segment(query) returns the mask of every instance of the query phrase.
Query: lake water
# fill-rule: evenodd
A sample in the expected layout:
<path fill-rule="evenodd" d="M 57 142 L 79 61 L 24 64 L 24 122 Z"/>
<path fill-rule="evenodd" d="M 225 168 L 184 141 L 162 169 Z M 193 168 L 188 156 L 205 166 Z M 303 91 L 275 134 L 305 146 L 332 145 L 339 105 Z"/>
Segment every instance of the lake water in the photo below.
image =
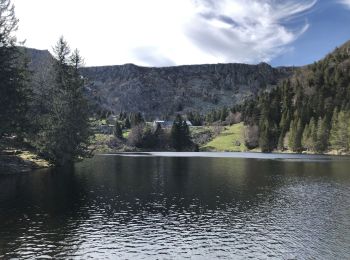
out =
<path fill-rule="evenodd" d="M 146 154 L 117 156 L 113 155 L 97 156 L 69 168 L 57 170 L 41 170 L 27 175 L 0 175 L 0 259 L 16 258 L 95 259 L 248 259 L 350 259 L 350 160 L 346 157 L 333 157 L 317 156 L 214 153 L 179 154 L 165 153 L 156 153 L 151 156 Z"/>

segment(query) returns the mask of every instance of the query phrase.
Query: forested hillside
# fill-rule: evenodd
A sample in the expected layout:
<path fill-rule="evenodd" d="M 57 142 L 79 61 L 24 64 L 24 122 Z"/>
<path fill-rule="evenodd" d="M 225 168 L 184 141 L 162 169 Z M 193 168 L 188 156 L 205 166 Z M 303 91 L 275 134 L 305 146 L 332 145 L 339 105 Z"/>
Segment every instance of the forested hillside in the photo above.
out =
<path fill-rule="evenodd" d="M 350 139 L 349 135 L 350 129 L 350 42 L 348 42 L 320 61 L 308 66 L 296 70 L 293 76 L 281 83 L 278 88 L 268 92 L 261 93 L 257 99 L 248 101 L 238 108 L 242 113 L 242 118 L 247 126 L 248 132 L 258 128 L 258 142 L 251 141 L 253 146 L 258 145 L 263 151 L 268 152 L 278 148 L 282 150 L 289 149 L 295 152 L 300 152 L 304 150 L 321 153 L 332 149 L 345 152 L 349 150 Z"/>

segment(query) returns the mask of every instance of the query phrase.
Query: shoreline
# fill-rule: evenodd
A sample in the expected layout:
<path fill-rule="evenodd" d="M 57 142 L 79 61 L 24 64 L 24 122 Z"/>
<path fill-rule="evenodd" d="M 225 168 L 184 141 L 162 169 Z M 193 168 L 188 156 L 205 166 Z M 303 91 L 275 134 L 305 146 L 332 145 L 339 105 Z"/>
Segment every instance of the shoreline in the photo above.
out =
<path fill-rule="evenodd" d="M 94 156 L 119 156 L 142 157 L 177 157 L 220 158 L 236 158 L 259 159 L 277 159 L 292 160 L 301 159 L 300 156 L 309 156 L 309 159 L 316 159 L 322 160 L 336 158 L 343 158 L 350 157 L 350 154 L 342 154 L 335 151 L 331 151 L 321 154 L 302 152 L 304 153 L 294 153 L 290 151 L 274 151 L 271 153 L 263 153 L 256 150 L 243 152 L 237 151 L 210 151 L 188 152 L 164 151 L 145 151 L 125 152 L 121 151 L 96 153 Z M 40 169 L 51 168 L 54 167 L 46 161 L 38 157 L 38 156 L 27 151 L 14 151 L 6 154 L 0 154 L 0 175 L 24 174 Z"/>
<path fill-rule="evenodd" d="M 16 151 L 6 151 L 0 154 L 0 175 L 6 175 L 19 174 L 28 173 L 39 169 L 50 168 L 51 166 L 49 162 L 28 151 L 20 151 L 14 150 Z"/>
<path fill-rule="evenodd" d="M 217 158 L 230 158 L 263 159 L 271 159 L 294 160 L 303 159 L 299 156 L 304 156 L 311 160 L 329 160 L 338 158 L 339 159 L 349 157 L 350 160 L 349 154 L 345 156 L 341 156 L 330 154 L 316 154 L 294 153 L 282 153 L 278 152 L 268 153 L 264 153 L 255 151 L 247 152 L 205 152 L 207 151 L 199 152 L 183 152 L 163 151 L 165 152 L 154 151 L 152 152 L 149 151 L 145 152 L 119 152 L 103 153 L 95 154 L 95 156 L 109 156 L 142 157 L 186 157 Z"/>

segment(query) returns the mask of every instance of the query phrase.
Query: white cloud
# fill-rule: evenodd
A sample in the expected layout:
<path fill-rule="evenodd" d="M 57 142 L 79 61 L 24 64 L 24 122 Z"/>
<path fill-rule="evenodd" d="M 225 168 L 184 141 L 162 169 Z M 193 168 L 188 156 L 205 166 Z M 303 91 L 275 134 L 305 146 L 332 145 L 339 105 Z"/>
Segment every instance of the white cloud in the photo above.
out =
<path fill-rule="evenodd" d="M 247 0 L 222 0 L 218 1 L 202 0 L 196 0 L 197 10 L 202 19 L 195 18 L 187 30 L 187 34 L 193 41 L 197 45 L 204 51 L 210 53 L 221 61 L 228 62 L 240 62 L 255 63 L 261 61 L 269 61 L 288 48 L 288 46 L 307 30 L 309 25 L 305 22 L 303 25 L 296 29 L 291 29 L 285 24 L 294 17 L 303 13 L 311 9 L 316 3 L 316 1 L 269 1 Z"/>
<path fill-rule="evenodd" d="M 292 0 L 150 0 L 102 0 L 98 1 L 88 0 L 33 0 L 29 1 L 13 0 L 20 23 L 19 39 L 27 39 L 26 46 L 50 50 L 60 35 L 64 35 L 73 47 L 78 47 L 85 58 L 87 65 L 106 65 L 130 63 L 159 66 L 178 64 L 189 64 L 231 62 L 247 62 L 251 63 L 270 60 L 283 51 L 303 33 L 307 30 L 308 25 L 305 21 L 296 29 L 292 29 L 287 25 L 289 20 L 311 9 L 317 0 L 300 1 Z"/>
<path fill-rule="evenodd" d="M 344 5 L 348 8 L 350 9 L 350 0 L 339 0 L 340 3 Z"/>

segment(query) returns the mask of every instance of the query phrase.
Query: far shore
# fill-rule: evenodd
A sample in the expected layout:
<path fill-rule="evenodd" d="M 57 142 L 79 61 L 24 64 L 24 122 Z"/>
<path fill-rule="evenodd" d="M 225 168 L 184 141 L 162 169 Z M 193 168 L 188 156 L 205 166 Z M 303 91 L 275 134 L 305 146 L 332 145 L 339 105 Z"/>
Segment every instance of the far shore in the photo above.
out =
<path fill-rule="evenodd" d="M 308 159 L 315 159 L 340 158 L 345 157 L 350 155 L 338 155 L 329 153 L 325 154 L 305 153 L 280 152 L 264 153 L 256 151 L 238 152 L 221 152 L 209 151 L 191 152 L 173 152 L 175 151 L 153 152 L 148 151 L 146 152 L 123 152 L 101 153 L 94 155 L 97 156 L 120 156 L 149 157 L 147 156 L 154 157 L 197 157 L 220 158 L 236 158 L 259 159 L 302 159 L 304 156 Z"/>
<path fill-rule="evenodd" d="M 271 153 L 263 153 L 257 150 L 250 151 L 210 151 L 188 152 L 162 151 L 136 151 L 130 152 L 116 151 L 97 153 L 93 156 L 120 156 L 149 157 L 197 157 L 220 158 L 236 158 L 259 159 L 301 159 L 303 155 L 308 159 L 319 159 L 340 158 L 349 157 L 350 154 L 340 153 L 336 151 L 332 151 L 322 154 L 310 153 L 308 152 L 296 153 L 289 151 L 275 151 Z M 37 156 L 26 151 L 20 151 L 10 154 L 0 155 L 0 174 L 10 174 L 29 173 L 35 170 L 53 167 L 48 162 L 37 157 Z"/>

